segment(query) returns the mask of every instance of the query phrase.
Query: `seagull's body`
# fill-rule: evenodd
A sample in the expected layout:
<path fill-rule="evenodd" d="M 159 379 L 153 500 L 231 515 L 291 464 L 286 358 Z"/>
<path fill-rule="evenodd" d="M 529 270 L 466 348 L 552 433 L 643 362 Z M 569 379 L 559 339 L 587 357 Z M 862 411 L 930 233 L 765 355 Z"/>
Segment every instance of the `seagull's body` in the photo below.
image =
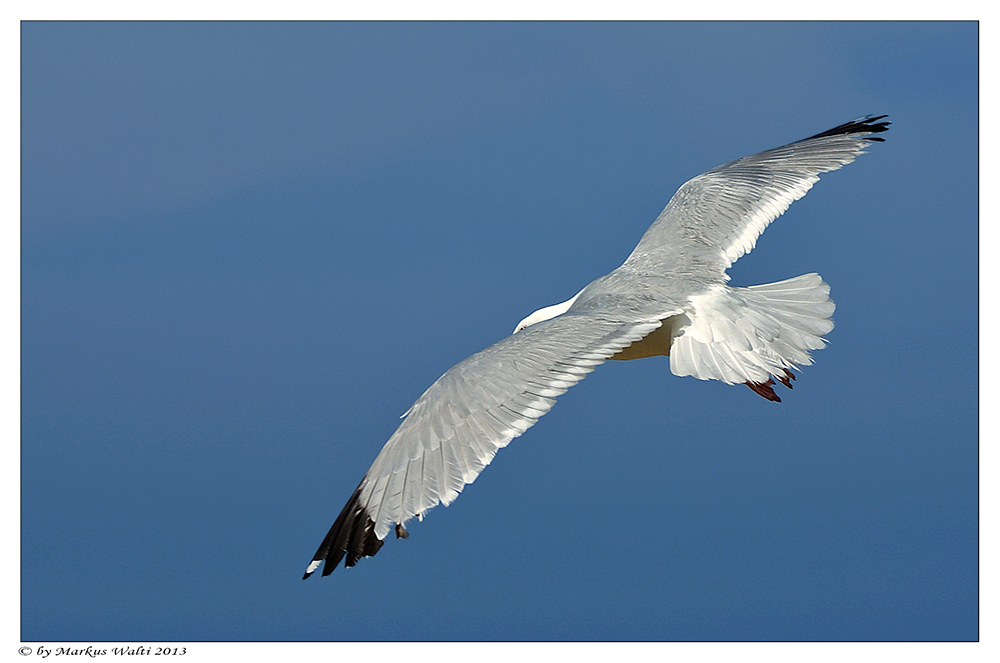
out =
<path fill-rule="evenodd" d="M 775 283 L 744 288 L 729 287 L 726 268 L 751 249 L 766 226 L 812 187 L 819 175 L 852 162 L 890 124 L 870 115 L 794 143 L 724 164 L 688 181 L 675 194 L 621 267 L 589 284 L 568 301 L 538 310 L 517 324 L 513 334 L 449 369 L 412 405 L 345 506 L 307 568 L 305 578 L 325 562 L 323 575 L 329 574 L 346 555 L 346 567 L 376 553 L 392 528 L 398 537 L 407 537 L 403 524 L 440 503 L 450 504 L 506 444 L 548 411 L 558 396 L 605 360 L 668 355 L 673 374 L 745 384 L 768 400 L 780 401 L 772 388 L 775 379 L 790 387 L 791 368 L 812 363 L 809 352 L 824 347 L 824 337 L 833 327 L 829 287 L 814 273 Z"/>

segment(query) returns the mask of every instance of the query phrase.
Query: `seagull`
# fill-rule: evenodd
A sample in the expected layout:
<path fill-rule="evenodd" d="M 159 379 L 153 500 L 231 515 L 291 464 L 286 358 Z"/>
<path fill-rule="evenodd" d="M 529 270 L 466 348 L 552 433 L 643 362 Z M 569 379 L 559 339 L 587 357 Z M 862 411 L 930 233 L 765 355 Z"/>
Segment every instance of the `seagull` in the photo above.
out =
<path fill-rule="evenodd" d="M 820 175 L 853 162 L 891 123 L 871 114 L 808 138 L 733 161 L 696 176 L 681 186 L 621 266 L 587 285 L 569 300 L 540 309 L 523 319 L 509 336 L 455 365 L 438 379 L 411 406 L 340 513 L 307 568 L 303 580 L 322 566 L 325 577 L 341 563 L 350 568 L 362 557 L 376 555 L 391 529 L 397 538 L 408 538 L 404 524 L 440 503 L 448 506 L 510 440 L 522 434 L 553 406 L 555 399 L 605 361 L 667 356 L 672 374 L 744 385 L 769 401 L 781 402 L 773 388 L 776 380 L 791 389 L 792 369 L 811 364 L 810 351 L 824 348 L 824 337 L 833 327 L 829 286 L 815 273 L 752 287 L 728 287 L 726 270 L 741 256 L 750 252 L 766 227 L 812 187 Z"/>

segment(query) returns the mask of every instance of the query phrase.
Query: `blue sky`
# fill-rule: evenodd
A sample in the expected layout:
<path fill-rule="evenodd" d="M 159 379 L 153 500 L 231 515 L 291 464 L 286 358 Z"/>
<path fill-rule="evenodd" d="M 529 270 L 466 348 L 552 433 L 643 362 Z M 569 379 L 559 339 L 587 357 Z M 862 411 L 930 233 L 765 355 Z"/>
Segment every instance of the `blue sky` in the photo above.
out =
<path fill-rule="evenodd" d="M 23 23 L 21 30 L 21 638 L 25 640 L 945 640 L 978 638 L 978 31 L 975 23 L 789 23 Z M 303 567 L 404 411 L 449 366 L 506 335 L 530 311 L 563 300 L 622 262 L 680 183 L 722 162 L 811 135 L 867 113 L 889 113 L 892 129 L 856 163 L 828 175 L 776 222 L 730 271 L 733 285 L 753 285 L 816 271 L 831 285 L 837 326 L 780 405 L 766 402 L 745 388 L 672 376 L 664 358 L 602 365 L 496 459 L 451 507 L 440 507 L 359 566 L 301 582 Z"/>

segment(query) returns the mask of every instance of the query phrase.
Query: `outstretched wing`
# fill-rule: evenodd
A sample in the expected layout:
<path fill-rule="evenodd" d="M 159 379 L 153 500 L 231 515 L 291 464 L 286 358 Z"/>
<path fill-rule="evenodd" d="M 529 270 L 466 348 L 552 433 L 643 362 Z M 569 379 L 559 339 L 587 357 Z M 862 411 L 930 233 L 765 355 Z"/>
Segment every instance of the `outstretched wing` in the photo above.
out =
<path fill-rule="evenodd" d="M 840 126 L 813 137 L 725 164 L 693 179 L 680 188 L 622 266 L 581 291 L 564 314 L 530 326 L 456 365 L 435 382 L 411 407 L 336 520 L 304 574 L 307 578 L 323 563 L 326 576 L 343 560 L 352 567 L 361 557 L 375 555 L 394 523 L 397 537 L 407 536 L 403 524 L 440 503 L 449 504 L 491 461 L 497 450 L 525 431 L 554 404 L 555 398 L 608 358 L 658 328 L 667 317 L 681 314 L 710 283 L 724 281 L 727 266 L 751 249 L 766 226 L 806 192 L 821 174 L 852 162 L 888 123 L 869 116 Z M 798 301 L 770 306 L 797 310 Z M 748 290 L 743 299 L 768 298 Z"/>
<path fill-rule="evenodd" d="M 740 257 L 752 250 L 758 237 L 770 223 L 787 209 L 791 203 L 805 195 L 822 173 L 838 169 L 862 154 L 869 141 L 883 141 L 873 134 L 885 131 L 890 123 L 881 121 L 885 116 L 859 118 L 812 137 L 730 162 L 696 177 L 683 184 L 644 235 L 624 266 L 647 272 L 705 278 L 716 281 L 725 280 L 725 270 Z"/>
<path fill-rule="evenodd" d="M 329 575 L 346 554 L 345 566 L 353 566 L 360 557 L 374 555 L 395 523 L 397 537 L 407 536 L 402 524 L 440 503 L 450 504 L 467 483 L 471 483 L 493 458 L 497 450 L 525 431 L 553 406 L 556 398 L 613 354 L 660 326 L 662 315 L 624 322 L 571 313 L 528 327 L 457 364 L 436 381 L 411 407 L 398 429 L 389 439 L 318 549 L 304 576 L 308 577 L 325 561 L 323 575 Z"/>

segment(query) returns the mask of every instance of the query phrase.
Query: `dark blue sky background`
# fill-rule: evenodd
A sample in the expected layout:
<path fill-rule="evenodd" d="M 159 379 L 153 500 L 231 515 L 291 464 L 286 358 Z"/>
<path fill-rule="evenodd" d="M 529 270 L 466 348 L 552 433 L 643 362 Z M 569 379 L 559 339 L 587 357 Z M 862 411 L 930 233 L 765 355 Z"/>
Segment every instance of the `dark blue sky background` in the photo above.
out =
<path fill-rule="evenodd" d="M 978 31 L 974 23 L 282 23 L 22 24 L 22 632 L 24 640 L 741 639 L 974 639 L 978 637 Z M 832 287 L 837 327 L 780 405 L 766 402 L 744 387 L 674 377 L 665 358 L 605 365 L 562 397 L 551 413 L 505 449 L 451 507 L 440 508 L 355 568 L 301 582 L 304 565 L 411 401 L 452 364 L 505 336 L 530 311 L 563 300 L 622 262 L 680 183 L 725 161 L 811 135 L 867 113 L 888 113 L 894 125 L 866 157 L 824 178 L 761 236 L 757 249 L 731 269 L 734 285 L 765 283 L 817 270 Z"/>

